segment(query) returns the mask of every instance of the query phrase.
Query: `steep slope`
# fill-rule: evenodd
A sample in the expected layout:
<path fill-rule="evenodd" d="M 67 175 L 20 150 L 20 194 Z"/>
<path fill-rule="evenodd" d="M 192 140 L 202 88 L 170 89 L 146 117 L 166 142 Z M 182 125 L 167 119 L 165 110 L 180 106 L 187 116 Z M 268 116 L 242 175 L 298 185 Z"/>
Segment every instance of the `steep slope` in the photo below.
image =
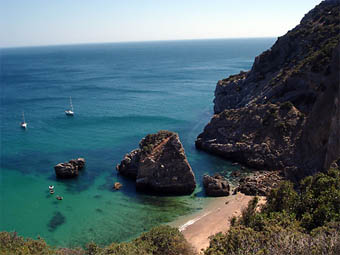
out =
<path fill-rule="evenodd" d="M 255 59 L 252 69 L 248 72 L 243 72 L 218 82 L 215 91 L 214 107 L 215 115 L 202 134 L 198 136 L 196 143 L 197 148 L 211 152 L 227 158 L 239 161 L 253 167 L 271 169 L 286 169 L 287 174 L 300 178 L 321 169 L 327 169 L 332 161 L 340 155 L 340 124 L 339 115 L 340 93 L 339 89 L 340 13 L 340 0 L 328 0 L 321 3 L 304 16 L 300 24 L 286 34 L 278 39 L 271 49 L 264 52 Z M 280 111 L 282 106 L 291 106 L 289 111 Z"/>

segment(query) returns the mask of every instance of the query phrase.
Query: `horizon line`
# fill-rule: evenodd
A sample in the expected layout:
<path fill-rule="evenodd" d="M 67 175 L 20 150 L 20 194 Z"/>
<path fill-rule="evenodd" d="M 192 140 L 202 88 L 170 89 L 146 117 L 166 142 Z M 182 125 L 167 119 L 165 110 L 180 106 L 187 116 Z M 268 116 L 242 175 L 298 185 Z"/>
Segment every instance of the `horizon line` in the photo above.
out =
<path fill-rule="evenodd" d="M 13 46 L 6 46 L 4 47 L 0 46 L 0 49 L 10 49 L 21 48 L 46 47 L 63 46 L 67 46 L 86 45 L 105 44 L 109 44 L 130 43 L 140 43 L 165 42 L 186 41 L 190 41 L 217 40 L 223 40 L 244 39 L 256 39 L 277 38 L 280 36 L 267 36 L 259 37 L 261 36 L 257 37 L 241 37 L 209 38 L 202 38 L 184 39 L 180 39 L 148 40 L 124 41 L 92 42 L 84 42 L 72 43 L 50 44 L 33 45 Z"/>

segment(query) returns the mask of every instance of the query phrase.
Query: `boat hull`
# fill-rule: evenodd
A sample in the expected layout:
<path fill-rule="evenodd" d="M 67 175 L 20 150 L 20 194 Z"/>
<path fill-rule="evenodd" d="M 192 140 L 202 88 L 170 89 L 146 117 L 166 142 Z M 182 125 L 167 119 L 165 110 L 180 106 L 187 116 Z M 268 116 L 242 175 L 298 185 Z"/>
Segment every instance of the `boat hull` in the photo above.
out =
<path fill-rule="evenodd" d="M 69 110 L 64 112 L 66 113 L 65 114 L 69 116 L 73 116 L 74 114 L 74 112 Z"/>

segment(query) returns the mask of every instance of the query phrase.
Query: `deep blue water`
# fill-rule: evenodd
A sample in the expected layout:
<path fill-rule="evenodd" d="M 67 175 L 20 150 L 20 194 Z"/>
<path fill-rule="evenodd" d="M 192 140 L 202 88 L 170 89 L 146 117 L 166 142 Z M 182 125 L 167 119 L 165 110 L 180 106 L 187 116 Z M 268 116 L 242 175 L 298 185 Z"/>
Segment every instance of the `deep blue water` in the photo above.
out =
<path fill-rule="evenodd" d="M 64 246 L 80 246 L 92 240 L 104 245 L 113 242 L 127 241 L 153 226 L 173 220 L 179 216 L 201 209 L 206 199 L 201 187 L 201 178 L 204 173 L 230 172 L 233 168 L 229 162 L 196 150 L 194 146 L 195 139 L 212 116 L 214 90 L 217 81 L 231 74 L 250 69 L 255 56 L 270 47 L 275 41 L 271 39 L 247 39 L 122 43 L 1 49 L 1 152 L 0 189 L 0 231 L 16 231 L 21 235 L 34 238 L 40 235 L 51 245 Z M 134 183 L 116 174 L 115 167 L 126 153 L 137 147 L 141 138 L 160 129 L 168 129 L 179 133 L 189 161 L 195 173 L 198 184 L 195 196 L 171 197 L 158 197 L 136 193 Z M 79 156 L 87 158 L 87 166 L 77 179 L 64 181 L 55 180 L 53 165 Z M 64 196 L 64 201 L 58 201 L 48 193 L 48 186 L 52 183 L 56 188 L 56 194 Z M 63 113 L 69 106 L 69 96 L 72 96 L 75 117 L 68 117 Z M 29 128 L 23 131 L 19 125 L 23 110 Z M 119 180 L 124 186 L 121 191 L 112 192 L 112 184 Z"/>

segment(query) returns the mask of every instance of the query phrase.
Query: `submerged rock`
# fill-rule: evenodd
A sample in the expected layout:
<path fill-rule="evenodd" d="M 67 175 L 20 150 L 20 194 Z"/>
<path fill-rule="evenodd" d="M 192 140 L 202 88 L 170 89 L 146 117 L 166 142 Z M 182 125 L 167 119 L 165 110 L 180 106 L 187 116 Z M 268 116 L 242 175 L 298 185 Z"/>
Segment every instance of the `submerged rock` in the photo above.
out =
<path fill-rule="evenodd" d="M 80 170 L 84 168 L 85 164 L 85 159 L 83 158 L 79 158 L 77 159 L 73 159 L 71 160 L 67 163 L 60 163 L 58 164 L 54 167 L 56 176 L 59 178 L 72 178 L 78 176 L 79 172 L 78 170 Z"/>
<path fill-rule="evenodd" d="M 208 196 L 212 196 L 216 197 L 221 196 L 228 196 L 230 193 L 230 187 L 228 182 L 226 178 L 225 178 L 219 174 L 215 174 L 214 176 L 204 175 L 203 178 L 203 185 L 205 189 L 205 191 Z"/>
<path fill-rule="evenodd" d="M 56 212 L 50 220 L 47 225 L 48 226 L 48 230 L 51 232 L 55 231 L 58 227 L 66 222 L 66 218 L 60 211 Z"/>
<path fill-rule="evenodd" d="M 178 134 L 170 131 L 159 131 L 158 133 L 148 135 L 142 139 L 139 145 L 139 149 L 134 150 L 129 154 L 126 155 L 121 163 L 117 167 L 117 171 L 121 174 L 136 180 L 136 188 L 140 191 L 152 191 L 160 194 L 177 195 L 191 194 L 194 190 L 196 186 L 195 177 L 185 155 L 184 149 L 179 139 Z"/>

